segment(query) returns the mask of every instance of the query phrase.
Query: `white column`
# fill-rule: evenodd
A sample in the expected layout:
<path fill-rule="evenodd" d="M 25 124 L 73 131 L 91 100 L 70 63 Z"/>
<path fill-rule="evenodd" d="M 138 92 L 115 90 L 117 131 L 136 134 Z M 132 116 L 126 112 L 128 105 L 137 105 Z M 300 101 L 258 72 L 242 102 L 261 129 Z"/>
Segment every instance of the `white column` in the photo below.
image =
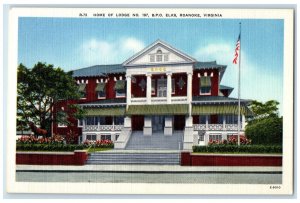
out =
<path fill-rule="evenodd" d="M 223 131 L 227 130 L 226 129 L 226 122 L 225 115 L 223 115 Z"/>
<path fill-rule="evenodd" d="M 208 116 L 210 115 L 206 115 L 206 130 L 208 130 Z"/>
<path fill-rule="evenodd" d="M 242 130 L 245 130 L 245 115 L 242 115 L 242 126 L 241 124 Z"/>
<path fill-rule="evenodd" d="M 171 72 L 167 72 L 166 76 L 167 74 L 167 104 L 171 104 L 172 87 L 172 77 L 171 79 L 172 74 Z"/>
<path fill-rule="evenodd" d="M 131 104 L 131 75 L 126 75 L 127 85 L 127 89 L 126 100 L 127 106 Z"/>
<path fill-rule="evenodd" d="M 151 104 L 151 76 L 153 75 L 150 74 L 145 75 L 147 76 L 147 83 L 146 92 L 147 104 Z"/>
<path fill-rule="evenodd" d="M 191 105 L 192 99 L 192 73 L 187 73 L 187 101 L 189 105 L 189 116 L 193 115 L 192 114 L 192 103 Z"/>
<path fill-rule="evenodd" d="M 151 136 L 152 134 L 152 117 L 150 116 L 145 116 L 144 119 L 144 125 L 143 132 L 145 136 Z"/>

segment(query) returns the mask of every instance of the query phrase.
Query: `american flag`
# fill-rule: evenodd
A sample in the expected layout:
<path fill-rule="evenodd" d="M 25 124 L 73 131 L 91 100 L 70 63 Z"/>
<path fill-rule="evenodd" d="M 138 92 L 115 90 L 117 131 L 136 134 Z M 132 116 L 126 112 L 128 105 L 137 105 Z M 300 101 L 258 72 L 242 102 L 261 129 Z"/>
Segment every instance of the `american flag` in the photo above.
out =
<path fill-rule="evenodd" d="M 238 58 L 239 58 L 240 46 L 240 34 L 236 43 L 235 53 L 233 61 L 233 64 L 237 64 Z"/>

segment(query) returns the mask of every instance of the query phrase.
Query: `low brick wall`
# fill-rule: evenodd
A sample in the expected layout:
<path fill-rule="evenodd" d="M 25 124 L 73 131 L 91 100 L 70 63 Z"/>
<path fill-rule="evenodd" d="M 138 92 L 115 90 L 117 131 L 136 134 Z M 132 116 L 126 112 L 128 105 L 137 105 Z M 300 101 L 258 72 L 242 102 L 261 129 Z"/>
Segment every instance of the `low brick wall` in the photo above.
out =
<path fill-rule="evenodd" d="M 268 155 L 260 154 L 262 155 L 250 154 L 195 154 L 188 152 L 182 152 L 181 155 L 181 166 L 282 166 L 282 155 Z"/>
<path fill-rule="evenodd" d="M 84 165 L 88 157 L 87 151 L 85 150 L 76 150 L 73 152 L 17 152 L 16 155 L 16 164 L 33 165 Z"/>

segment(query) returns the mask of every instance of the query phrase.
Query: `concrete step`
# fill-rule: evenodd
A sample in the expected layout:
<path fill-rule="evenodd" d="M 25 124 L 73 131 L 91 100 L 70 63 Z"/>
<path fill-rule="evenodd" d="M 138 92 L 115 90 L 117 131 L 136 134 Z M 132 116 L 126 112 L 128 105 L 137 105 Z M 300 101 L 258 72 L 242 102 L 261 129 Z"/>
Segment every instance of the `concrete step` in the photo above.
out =
<path fill-rule="evenodd" d="M 171 150 L 177 150 L 182 149 L 182 143 L 183 133 L 182 131 L 178 131 L 174 132 L 172 136 L 166 136 L 162 133 L 164 132 L 154 133 L 150 136 L 144 136 L 142 131 L 137 131 L 133 132 L 127 144 L 126 149 L 131 150 L 140 150 L 138 149 L 145 150 L 164 150 L 162 149 Z"/>
<path fill-rule="evenodd" d="M 89 164 L 145 164 L 174 165 L 178 165 L 180 161 L 180 155 L 181 154 L 172 152 L 160 153 L 149 152 L 145 153 L 141 152 L 132 153 L 120 152 L 108 152 L 104 153 L 91 153 L 86 163 Z"/>

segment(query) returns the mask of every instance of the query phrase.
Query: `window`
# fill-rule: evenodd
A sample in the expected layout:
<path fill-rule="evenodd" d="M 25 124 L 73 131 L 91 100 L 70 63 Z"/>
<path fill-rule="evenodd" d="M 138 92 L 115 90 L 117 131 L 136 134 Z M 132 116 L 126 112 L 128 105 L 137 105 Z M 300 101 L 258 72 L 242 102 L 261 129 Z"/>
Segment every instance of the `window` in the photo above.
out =
<path fill-rule="evenodd" d="M 118 116 L 120 117 L 114 117 L 114 124 L 117 125 L 123 125 L 124 123 L 124 117 Z"/>
<path fill-rule="evenodd" d="M 115 89 L 116 97 L 125 97 L 125 92 L 126 94 L 125 87 L 125 80 L 120 80 L 116 81 L 115 85 Z"/>
<path fill-rule="evenodd" d="M 84 119 L 79 119 L 78 122 L 78 127 L 83 127 L 83 125 Z"/>
<path fill-rule="evenodd" d="M 100 98 L 105 98 L 106 96 L 106 90 L 105 86 L 106 88 L 106 83 L 98 83 L 95 90 L 97 94 L 97 97 Z"/>
<path fill-rule="evenodd" d="M 230 114 L 232 115 L 227 115 L 225 116 L 226 124 L 237 124 L 238 119 L 238 115 L 236 115 Z M 243 118 L 241 117 L 240 117 L 241 119 Z M 241 120 L 240 121 L 241 123 Z"/>
<path fill-rule="evenodd" d="M 200 120 L 200 124 L 206 124 L 206 116 L 208 120 L 208 124 L 211 123 L 210 119 L 210 115 L 200 115 L 200 119 L 198 120 Z"/>
<path fill-rule="evenodd" d="M 79 89 L 78 90 L 81 95 L 81 99 L 83 99 L 87 98 L 86 84 L 85 83 L 81 83 L 81 85 L 80 83 L 78 87 Z"/>
<path fill-rule="evenodd" d="M 62 111 L 58 111 L 57 114 L 58 118 L 59 116 L 59 121 L 57 123 L 59 128 L 60 127 L 67 127 L 67 121 L 68 123 L 67 119 L 67 115 L 66 112 Z"/>
<path fill-rule="evenodd" d="M 155 55 L 150 55 L 150 62 L 155 62 Z"/>
<path fill-rule="evenodd" d="M 88 140 L 91 140 L 96 141 L 97 136 L 94 134 L 90 134 L 86 135 L 86 139 Z"/>
<path fill-rule="evenodd" d="M 162 51 L 161 50 L 157 50 L 156 55 L 156 62 L 162 62 Z"/>
<path fill-rule="evenodd" d="M 221 124 L 223 124 L 223 118 L 226 116 L 222 115 L 218 115 L 218 122 L 216 123 Z"/>
<path fill-rule="evenodd" d="M 210 95 L 211 93 L 211 78 L 207 76 L 203 76 L 205 77 L 201 77 L 200 80 L 200 95 Z"/>
<path fill-rule="evenodd" d="M 172 79 L 171 85 L 172 87 L 172 94 L 175 94 L 175 79 Z"/>
<path fill-rule="evenodd" d="M 111 135 L 101 135 L 101 140 L 111 140 Z"/>
<path fill-rule="evenodd" d="M 164 57 L 164 61 L 168 61 L 169 59 L 169 58 L 168 54 L 165 54 Z"/>
<path fill-rule="evenodd" d="M 222 135 L 218 134 L 210 134 L 209 136 L 209 140 L 212 141 L 222 141 Z"/>

